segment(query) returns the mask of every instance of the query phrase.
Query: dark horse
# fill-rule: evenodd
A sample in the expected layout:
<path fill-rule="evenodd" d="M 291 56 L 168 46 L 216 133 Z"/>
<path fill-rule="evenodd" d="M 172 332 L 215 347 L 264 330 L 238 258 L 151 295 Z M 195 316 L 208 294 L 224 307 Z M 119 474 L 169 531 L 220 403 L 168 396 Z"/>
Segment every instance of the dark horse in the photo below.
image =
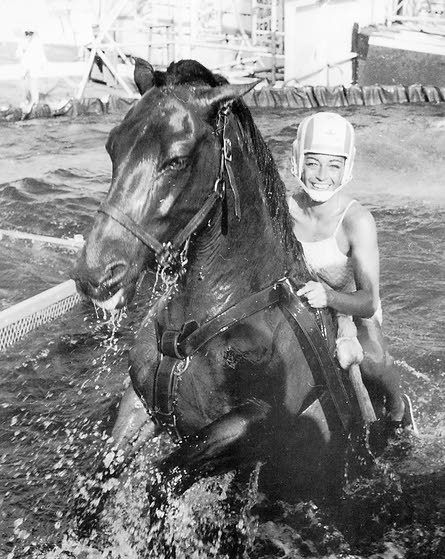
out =
<path fill-rule="evenodd" d="M 155 434 L 157 425 L 168 429 L 179 443 L 174 452 L 157 464 L 166 484 L 176 472 L 181 472 L 178 492 L 191 484 L 197 477 L 249 466 L 259 461 L 273 463 L 277 490 L 282 484 L 313 486 L 320 478 L 333 479 L 333 459 L 341 455 L 354 407 L 331 353 L 334 335 L 329 311 L 311 311 L 294 294 L 295 288 L 311 278 L 293 234 L 283 185 L 271 155 L 241 98 L 253 85 L 231 85 L 193 60 L 171 64 L 166 73 L 154 73 L 150 65 L 138 60 L 134 78 L 143 97 L 110 134 L 106 147 L 112 161 L 112 181 L 108 195 L 100 208 L 74 274 L 79 290 L 105 308 L 123 307 L 132 296 L 140 274 L 146 268 L 158 265 L 167 285 L 165 295 L 159 299 L 143 321 L 130 354 L 131 385 L 124 395 L 113 434 L 116 447 L 126 449 L 142 430 L 144 441 Z M 104 466 L 107 475 L 118 475 L 119 465 Z"/>

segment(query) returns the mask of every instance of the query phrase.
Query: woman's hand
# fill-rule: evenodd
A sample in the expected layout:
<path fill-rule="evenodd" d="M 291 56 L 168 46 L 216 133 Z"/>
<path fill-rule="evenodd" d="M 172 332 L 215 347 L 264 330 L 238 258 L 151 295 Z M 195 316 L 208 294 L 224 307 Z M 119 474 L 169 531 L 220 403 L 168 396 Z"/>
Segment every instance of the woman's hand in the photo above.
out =
<path fill-rule="evenodd" d="M 323 308 L 329 306 L 329 297 L 331 289 L 327 284 L 315 281 L 309 281 L 301 288 L 296 292 L 297 296 L 305 296 L 309 304 L 313 308 Z"/>

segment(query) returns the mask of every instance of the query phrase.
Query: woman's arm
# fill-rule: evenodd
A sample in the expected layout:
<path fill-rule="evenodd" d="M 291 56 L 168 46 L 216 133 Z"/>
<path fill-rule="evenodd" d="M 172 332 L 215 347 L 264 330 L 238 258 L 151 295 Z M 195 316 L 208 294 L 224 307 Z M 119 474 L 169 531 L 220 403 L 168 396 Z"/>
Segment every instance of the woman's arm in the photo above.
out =
<path fill-rule="evenodd" d="M 340 292 L 333 289 L 325 283 L 311 281 L 298 291 L 297 295 L 306 297 L 310 305 L 315 308 L 319 308 L 328 306 L 342 313 L 364 318 L 370 318 L 377 310 L 379 298 L 379 255 L 375 222 L 370 212 L 358 205 L 355 211 L 346 217 L 344 224 L 344 231 L 350 243 L 352 260 L 357 291 L 350 293 Z"/>

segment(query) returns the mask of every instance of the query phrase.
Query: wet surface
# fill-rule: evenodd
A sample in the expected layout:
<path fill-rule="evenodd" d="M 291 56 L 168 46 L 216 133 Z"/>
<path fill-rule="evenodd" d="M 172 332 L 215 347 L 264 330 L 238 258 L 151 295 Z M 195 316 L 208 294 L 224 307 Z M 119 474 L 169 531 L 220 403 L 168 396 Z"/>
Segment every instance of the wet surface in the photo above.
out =
<path fill-rule="evenodd" d="M 245 510 L 232 516 L 225 503 L 230 476 L 200 483 L 172 504 L 167 513 L 171 537 L 178 547 L 178 557 L 233 557 L 237 555 L 216 525 L 229 532 L 238 525 L 250 557 L 398 557 L 431 559 L 445 556 L 445 454 L 444 369 L 443 254 L 438 249 L 444 238 L 445 110 L 442 105 L 409 105 L 341 109 L 357 129 L 357 159 L 351 192 L 373 211 L 379 232 L 384 331 L 402 377 L 403 387 L 411 394 L 421 434 L 420 440 L 404 439 L 393 445 L 379 458 L 373 474 L 346 484 L 341 499 L 285 502 L 269 502 L 251 480 L 252 495 Z M 103 522 L 103 530 L 96 540 L 81 543 L 66 534 L 71 504 L 68 500 L 76 477 L 89 472 L 106 439 L 118 400 L 127 380 L 127 354 L 150 293 L 143 290 L 119 325 L 107 324 L 86 304 L 40 329 L 1 356 L 1 430 L 0 557 L 125 557 L 162 556 L 162 551 L 146 551 L 157 536 L 146 524 L 145 464 L 137 463 Z M 108 131 L 121 119 L 118 115 L 101 118 L 26 122 L 2 126 L 0 148 L 5 157 L 0 163 L 0 227 L 48 235 L 71 237 L 77 233 L 85 234 L 108 187 L 110 165 L 103 147 Z M 2 239 L 0 249 L 0 310 L 66 279 L 76 254 L 49 246 Z M 287 185 L 292 184 L 288 166 L 290 144 L 298 123 L 309 112 L 276 110 L 265 112 L 255 110 L 254 117 L 270 146 Z M 162 452 L 170 443 L 160 439 L 156 451 Z"/>

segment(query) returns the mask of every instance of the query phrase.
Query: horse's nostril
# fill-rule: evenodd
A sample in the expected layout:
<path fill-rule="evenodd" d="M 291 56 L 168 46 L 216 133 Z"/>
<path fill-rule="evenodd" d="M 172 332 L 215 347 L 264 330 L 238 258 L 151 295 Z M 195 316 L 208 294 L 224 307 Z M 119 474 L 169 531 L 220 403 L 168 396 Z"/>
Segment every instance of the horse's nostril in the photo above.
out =
<path fill-rule="evenodd" d="M 103 279 L 101 283 L 105 286 L 109 287 L 114 285 L 118 283 L 122 280 L 126 273 L 127 267 L 125 263 L 119 262 L 118 263 L 114 263 L 107 266 Z"/>
<path fill-rule="evenodd" d="M 97 298 L 97 294 L 99 286 L 94 284 L 94 283 L 87 280 L 76 279 L 76 287 L 78 291 L 82 294 L 91 298 Z"/>

